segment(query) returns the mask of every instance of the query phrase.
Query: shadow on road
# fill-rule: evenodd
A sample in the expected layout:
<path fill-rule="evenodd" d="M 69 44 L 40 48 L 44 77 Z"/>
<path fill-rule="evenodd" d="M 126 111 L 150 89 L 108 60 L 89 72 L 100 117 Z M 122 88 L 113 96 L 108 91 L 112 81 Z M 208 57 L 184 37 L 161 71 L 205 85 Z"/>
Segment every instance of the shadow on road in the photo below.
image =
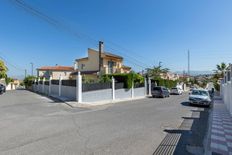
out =
<path fill-rule="evenodd" d="M 198 109 L 196 110 L 192 110 L 191 109 L 192 113 L 191 117 L 181 117 L 184 119 L 178 129 L 167 129 L 163 130 L 168 134 L 166 136 L 158 147 L 153 154 L 154 155 L 185 155 L 200 154 L 204 154 L 204 149 L 203 142 L 205 137 L 207 133 L 208 125 L 208 119 L 210 111 L 210 108 L 202 107 L 198 107 Z M 188 102 L 182 102 L 181 104 L 184 106 L 190 106 Z"/>
<path fill-rule="evenodd" d="M 43 97 L 47 98 L 51 100 L 49 103 L 63 103 L 65 102 L 54 97 L 43 94 L 38 92 L 34 92 L 30 90 L 22 89 L 24 91 L 28 91 L 32 93 L 40 96 Z M 19 89 L 19 91 L 20 91 L 20 90 Z"/>

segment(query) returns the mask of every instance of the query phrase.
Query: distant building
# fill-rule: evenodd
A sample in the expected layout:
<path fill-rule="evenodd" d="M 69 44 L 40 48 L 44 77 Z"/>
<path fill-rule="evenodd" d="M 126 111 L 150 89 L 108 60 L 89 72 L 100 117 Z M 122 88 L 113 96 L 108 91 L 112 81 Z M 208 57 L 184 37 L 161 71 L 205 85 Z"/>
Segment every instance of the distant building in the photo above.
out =
<path fill-rule="evenodd" d="M 17 79 L 13 79 L 13 82 L 8 83 L 8 85 L 6 85 L 6 90 L 13 90 L 17 89 L 20 85 L 21 82 L 23 82 Z"/>
<path fill-rule="evenodd" d="M 162 79 L 173 80 L 178 80 L 179 79 L 179 75 L 175 73 L 167 72 L 169 73 L 164 73 L 166 74 L 162 73 L 161 72 L 160 76 Z"/>
<path fill-rule="evenodd" d="M 44 66 L 37 69 L 37 76 L 42 78 L 44 77 L 48 79 L 48 78 L 52 77 L 54 79 L 59 79 L 59 78 L 61 75 L 63 79 L 69 79 L 70 75 L 74 70 L 74 67 L 68 66 Z"/>

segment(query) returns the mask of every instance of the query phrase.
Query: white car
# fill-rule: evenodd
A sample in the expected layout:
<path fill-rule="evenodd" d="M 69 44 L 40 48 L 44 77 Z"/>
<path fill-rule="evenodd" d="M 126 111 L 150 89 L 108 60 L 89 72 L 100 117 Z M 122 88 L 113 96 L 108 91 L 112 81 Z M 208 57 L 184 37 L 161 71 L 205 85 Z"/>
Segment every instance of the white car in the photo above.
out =
<path fill-rule="evenodd" d="M 170 94 L 177 95 L 181 95 L 183 92 L 183 90 L 177 87 L 172 87 L 174 88 L 171 88 Z"/>
<path fill-rule="evenodd" d="M 201 105 L 210 106 L 212 102 L 210 95 L 208 91 L 203 89 L 193 89 L 189 96 L 189 98 L 190 104 Z"/>

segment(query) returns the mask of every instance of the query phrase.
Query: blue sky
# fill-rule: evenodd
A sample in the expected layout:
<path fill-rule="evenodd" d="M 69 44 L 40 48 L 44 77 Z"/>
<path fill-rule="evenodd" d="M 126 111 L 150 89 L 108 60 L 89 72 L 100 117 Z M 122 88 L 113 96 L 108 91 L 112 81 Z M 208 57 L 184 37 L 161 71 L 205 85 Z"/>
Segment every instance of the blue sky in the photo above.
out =
<path fill-rule="evenodd" d="M 232 58 L 232 22 L 231 18 L 232 14 L 232 1 L 230 0 L 170 0 L 75 0 L 23 0 L 28 4 L 71 28 L 74 31 L 81 35 L 81 37 L 77 37 L 61 29 L 54 27 L 43 20 L 34 16 L 7 0 L 0 1 L 0 55 L 8 61 L 9 76 L 24 75 L 24 68 L 30 73 L 30 62 L 34 63 L 36 68 L 45 65 L 73 65 L 74 60 L 87 55 L 87 48 L 97 48 L 98 44 L 97 40 L 103 40 L 105 45 L 105 50 L 124 56 L 126 65 L 132 66 L 134 70 L 138 71 L 144 67 L 157 65 L 160 60 L 164 66 L 169 68 L 173 71 L 178 71 L 187 70 L 187 51 L 189 48 L 191 55 L 191 70 L 213 70 L 216 64 L 223 61 L 229 63 Z M 87 36 L 96 40 L 86 39 Z"/>

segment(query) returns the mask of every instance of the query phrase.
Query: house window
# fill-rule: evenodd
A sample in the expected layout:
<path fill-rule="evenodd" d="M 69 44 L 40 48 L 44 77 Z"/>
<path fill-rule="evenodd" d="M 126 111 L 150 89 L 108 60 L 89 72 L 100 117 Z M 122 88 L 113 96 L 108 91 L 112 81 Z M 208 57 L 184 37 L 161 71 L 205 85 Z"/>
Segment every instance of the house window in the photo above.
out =
<path fill-rule="evenodd" d="M 112 61 L 108 61 L 108 73 L 111 74 L 114 72 L 113 70 L 113 66 L 114 67 L 116 63 Z"/>
<path fill-rule="evenodd" d="M 85 66 L 85 64 L 81 64 L 81 68 L 82 70 Z"/>

